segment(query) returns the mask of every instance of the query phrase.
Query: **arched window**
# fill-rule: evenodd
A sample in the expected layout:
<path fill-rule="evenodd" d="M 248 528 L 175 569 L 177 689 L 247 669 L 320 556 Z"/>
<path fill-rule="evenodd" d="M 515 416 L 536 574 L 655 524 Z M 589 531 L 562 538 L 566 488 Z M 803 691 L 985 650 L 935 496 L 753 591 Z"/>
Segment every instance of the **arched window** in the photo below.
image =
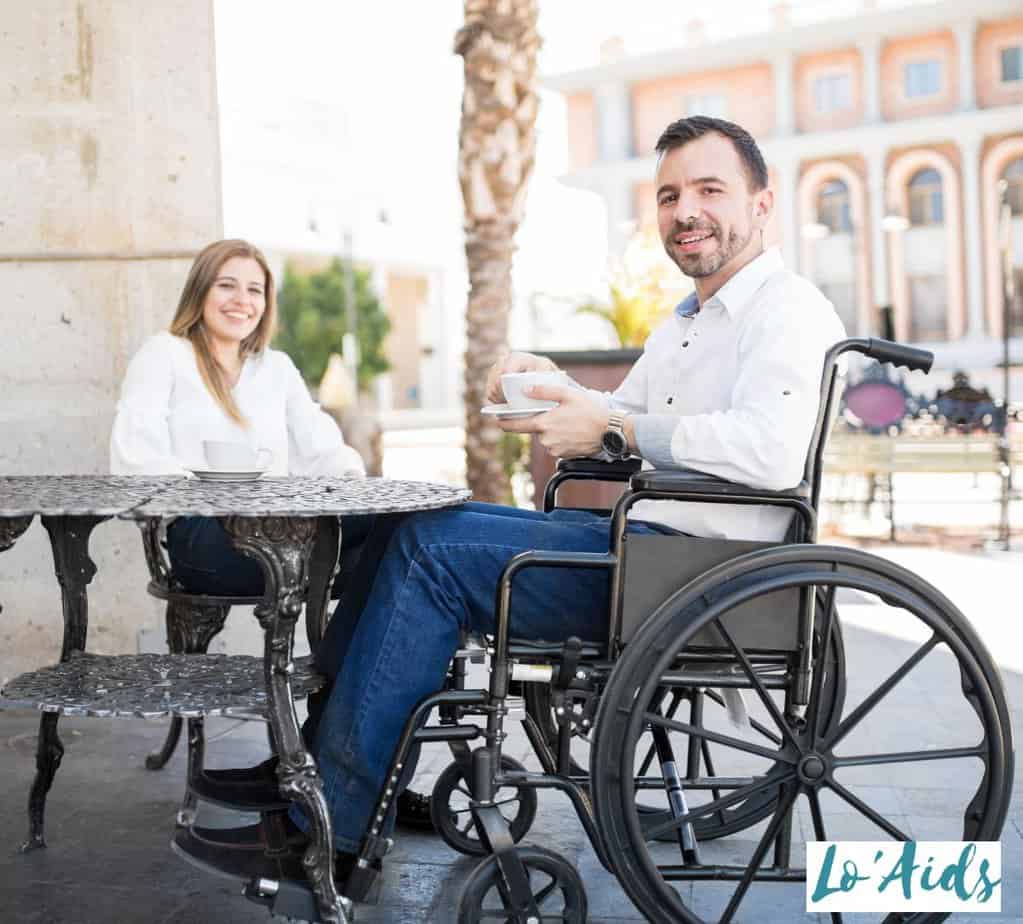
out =
<path fill-rule="evenodd" d="M 1003 173 L 1003 178 L 1007 181 L 1006 200 L 1009 205 L 1013 217 L 1023 216 L 1023 156 L 1011 162 Z"/>
<path fill-rule="evenodd" d="M 943 197 L 941 176 L 935 168 L 924 168 L 917 172 L 909 181 L 909 199 L 910 221 L 912 225 L 931 225 L 943 223 Z"/>
<path fill-rule="evenodd" d="M 823 184 L 818 192 L 817 201 L 817 210 L 818 222 L 826 226 L 832 233 L 839 232 L 850 232 L 852 228 L 850 200 L 848 185 L 842 180 L 834 179 Z"/>

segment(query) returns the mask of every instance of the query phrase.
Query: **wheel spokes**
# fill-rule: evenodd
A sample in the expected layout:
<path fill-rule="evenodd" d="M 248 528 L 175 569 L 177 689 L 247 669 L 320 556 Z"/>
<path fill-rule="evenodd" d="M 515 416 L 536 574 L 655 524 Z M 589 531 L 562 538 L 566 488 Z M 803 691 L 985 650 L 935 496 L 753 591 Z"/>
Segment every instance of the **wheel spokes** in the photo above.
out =
<path fill-rule="evenodd" d="M 820 712 L 824 686 L 824 680 L 827 667 L 827 661 L 835 619 L 837 614 L 834 605 L 836 586 L 831 584 L 827 590 L 822 608 L 823 612 L 823 623 L 820 637 L 818 662 L 814 671 L 810 700 L 807 717 L 808 727 L 815 740 L 819 730 Z"/>
<path fill-rule="evenodd" d="M 729 795 L 695 807 L 679 817 L 644 830 L 644 835 L 649 840 L 654 840 L 661 835 L 699 818 L 716 813 L 730 806 L 741 802 L 755 794 L 784 784 L 792 780 L 795 775 L 793 771 L 785 770 L 767 776 L 748 785 L 736 790 Z"/>
<path fill-rule="evenodd" d="M 669 730 L 677 731 L 694 737 L 701 738 L 739 750 L 763 757 L 773 762 L 780 760 L 794 764 L 794 760 L 783 751 L 773 751 L 746 741 L 711 730 L 704 727 L 669 719 L 659 715 L 647 712 L 644 716 L 645 722 L 660 725 Z"/>
<path fill-rule="evenodd" d="M 932 749 L 921 751 L 895 752 L 870 755 L 858 755 L 834 758 L 833 763 L 834 767 L 878 765 L 896 763 L 907 763 L 924 761 L 958 759 L 976 757 L 983 759 L 985 752 L 983 745 L 969 748 Z"/>
<path fill-rule="evenodd" d="M 717 617 L 713 623 L 725 639 L 727 643 L 741 663 L 744 671 L 752 683 L 759 697 L 784 737 L 792 747 L 798 748 L 798 744 L 792 732 L 779 709 L 777 704 L 771 697 L 753 667 L 746 653 L 734 640 L 731 635 L 725 628 L 721 619 Z"/>
<path fill-rule="evenodd" d="M 861 702 L 859 706 L 842 721 L 834 734 L 826 743 L 828 748 L 832 749 L 855 728 L 864 717 L 928 654 L 933 650 L 940 641 L 937 634 L 932 634 L 929 640 L 918 649 L 867 697 Z"/>
<path fill-rule="evenodd" d="M 743 876 L 718 924 L 729 924 L 748 890 L 751 883 L 763 860 L 769 846 L 776 837 L 799 792 L 798 786 L 793 785 L 779 800 L 778 806 L 758 844 Z"/>
<path fill-rule="evenodd" d="M 844 800 L 855 808 L 862 814 L 895 839 L 904 842 L 912 839 L 891 823 L 844 786 L 831 778 L 824 783 Z"/>

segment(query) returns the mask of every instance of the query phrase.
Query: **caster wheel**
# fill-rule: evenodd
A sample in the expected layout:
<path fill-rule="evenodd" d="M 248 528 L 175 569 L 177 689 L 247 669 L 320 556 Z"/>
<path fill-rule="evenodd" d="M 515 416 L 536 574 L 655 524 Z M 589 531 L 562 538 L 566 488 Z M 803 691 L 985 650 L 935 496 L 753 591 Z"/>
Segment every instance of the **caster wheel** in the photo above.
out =
<path fill-rule="evenodd" d="M 573 865 L 552 851 L 531 846 L 517 848 L 517 853 L 526 870 L 533 896 L 544 924 L 584 924 L 587 920 L 587 898 L 581 878 Z M 538 919 L 514 915 L 496 856 L 490 855 L 479 864 L 470 876 L 461 894 L 458 910 L 457 924 L 479 924 L 486 921 L 506 921 L 510 924 L 527 924 Z"/>
<path fill-rule="evenodd" d="M 458 764 L 453 762 L 439 776 L 433 788 L 430 809 L 433 825 L 447 844 L 457 851 L 471 856 L 485 856 L 488 852 L 477 835 L 470 806 L 472 794 Z M 517 843 L 527 834 L 534 820 L 537 809 L 536 791 L 531 788 L 502 787 L 496 794 L 496 802 L 508 822 L 512 839 Z M 502 755 L 502 771 L 525 771 L 524 766 L 511 757 Z"/>

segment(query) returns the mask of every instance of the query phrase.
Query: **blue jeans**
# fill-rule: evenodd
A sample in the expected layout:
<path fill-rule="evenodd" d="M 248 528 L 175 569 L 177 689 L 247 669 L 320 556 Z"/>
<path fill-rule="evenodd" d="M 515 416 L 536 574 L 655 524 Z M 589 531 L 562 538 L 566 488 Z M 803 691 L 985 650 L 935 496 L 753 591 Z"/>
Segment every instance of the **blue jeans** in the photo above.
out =
<path fill-rule="evenodd" d="M 342 596 L 319 660 L 334 682 L 313 742 L 338 849 L 355 853 L 363 837 L 407 718 L 419 700 L 441 688 L 462 631 L 491 634 L 496 629 L 495 592 L 500 574 L 511 557 L 525 550 L 607 552 L 609 547 L 609 519 L 586 511 L 562 510 L 546 513 L 471 502 L 458 508 L 417 514 L 402 521 L 390 537 L 378 566 L 362 607 L 353 595 Z M 556 641 L 572 636 L 600 642 L 606 635 L 609 599 L 607 570 L 528 568 L 514 580 L 510 630 L 515 637 Z M 342 651 L 327 652 L 330 638 L 342 638 L 342 624 L 355 625 Z M 629 532 L 672 533 L 665 527 L 630 521 Z M 300 828 L 308 826 L 297 805 L 291 815 Z"/>
<path fill-rule="evenodd" d="M 262 569 L 258 561 L 239 552 L 218 519 L 204 516 L 177 517 L 167 527 L 167 548 L 173 576 L 188 593 L 233 596 L 261 596 L 264 591 L 264 579 Z M 350 554 L 358 547 L 369 542 L 374 533 L 388 537 L 399 517 L 353 516 L 342 520 L 342 551 Z M 336 599 L 343 582 L 336 580 L 333 590 Z"/>

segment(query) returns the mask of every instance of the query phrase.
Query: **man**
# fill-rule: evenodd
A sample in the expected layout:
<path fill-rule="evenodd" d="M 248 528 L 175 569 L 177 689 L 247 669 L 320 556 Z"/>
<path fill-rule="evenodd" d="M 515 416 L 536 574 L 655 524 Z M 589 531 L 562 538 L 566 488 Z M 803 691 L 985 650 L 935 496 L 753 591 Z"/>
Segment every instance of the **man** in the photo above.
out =
<path fill-rule="evenodd" d="M 799 482 L 817 411 L 824 353 L 845 334 L 831 304 L 809 283 L 785 269 L 776 250 L 764 250 L 763 233 L 774 206 L 764 161 L 752 137 L 733 123 L 696 116 L 671 124 L 659 138 L 656 189 L 659 229 L 668 255 L 695 284 L 695 292 L 651 335 L 638 362 L 613 395 L 560 387 L 535 388 L 531 396 L 559 401 L 558 407 L 529 419 L 501 422 L 505 430 L 532 433 L 552 454 L 562 457 L 637 454 L 654 467 L 690 468 L 766 489 L 788 489 Z M 324 662 L 334 684 L 320 721 L 314 745 L 339 852 L 356 852 L 404 725 L 417 700 L 441 687 L 461 631 L 493 632 L 495 586 L 508 560 L 523 550 L 606 552 L 608 519 L 583 511 L 539 512 L 469 503 L 461 508 L 413 515 L 394 529 L 362 606 L 343 597 L 325 643 Z M 511 634 L 520 637 L 599 640 L 605 636 L 609 594 L 605 573 L 527 568 L 516 580 Z M 649 502 L 636 506 L 629 531 L 781 540 L 791 514 L 777 509 Z M 554 368 L 548 359 L 515 352 L 496 365 L 488 377 L 488 401 L 501 401 L 500 374 Z M 357 620 L 351 639 L 330 651 L 332 639 Z M 292 820 L 304 831 L 305 818 L 293 807 Z"/>

